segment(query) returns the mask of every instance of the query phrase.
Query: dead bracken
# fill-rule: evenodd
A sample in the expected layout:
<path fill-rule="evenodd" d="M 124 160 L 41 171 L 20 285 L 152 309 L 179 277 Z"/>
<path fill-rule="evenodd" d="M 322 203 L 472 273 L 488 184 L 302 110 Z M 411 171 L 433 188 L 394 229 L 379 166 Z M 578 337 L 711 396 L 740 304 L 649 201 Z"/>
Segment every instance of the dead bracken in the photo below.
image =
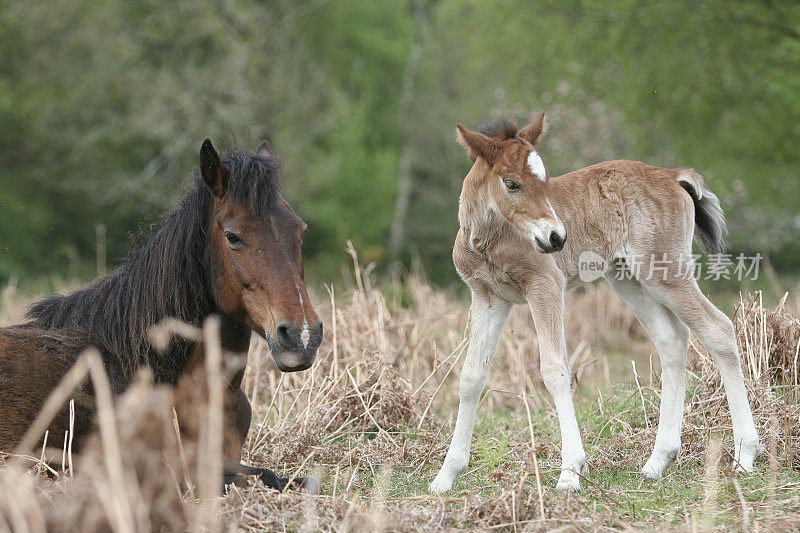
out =
<path fill-rule="evenodd" d="M 575 395 L 587 449 L 588 467 L 581 494 L 557 494 L 554 489 L 560 459 L 557 423 L 537 374 L 536 342 L 526 309 L 515 309 L 493 366 L 473 444 L 473 460 L 453 492 L 443 497 L 430 496 L 425 490 L 444 454 L 453 425 L 459 362 L 463 356 L 467 307 L 454 293 L 431 288 L 419 274 L 408 275 L 402 282 L 372 287 L 369 274 L 357 265 L 349 287 L 315 299 L 326 326 L 326 337 L 314 367 L 298 374 L 280 374 L 263 346 L 254 341 L 243 386 L 253 402 L 254 418 L 243 461 L 254 466 L 271 465 L 280 476 L 311 475 L 321 480 L 323 496 L 268 490 L 259 481 L 246 487 L 232 487 L 222 499 L 198 500 L 183 469 L 193 468 L 192 449 L 181 450 L 172 419 L 170 391 L 140 379 L 118 402 L 114 418 L 120 459 L 115 467 L 105 440 L 99 434 L 82 457 L 74 457 L 73 476 L 61 469 L 61 436 L 49 436 L 50 474 L 37 457 L 0 459 L 0 531 L 115 530 L 183 530 L 393 531 L 516 530 L 625 531 L 666 527 L 678 531 L 706 528 L 715 523 L 733 528 L 788 529 L 800 527 L 800 404 L 796 358 L 800 336 L 796 302 L 784 301 L 774 311 L 763 307 L 760 295 L 743 298 L 734 317 L 755 419 L 768 451 L 752 476 L 733 477 L 730 450 L 730 420 L 719 376 L 707 353 L 694 339 L 690 362 L 680 465 L 658 482 L 640 482 L 636 474 L 652 445 L 658 413 L 659 372 L 654 349 L 635 321 L 603 285 L 569 293 L 567 326 L 574 371 L 579 378 Z M 636 359 L 641 391 L 636 387 L 629 360 Z M 524 389 L 533 415 L 529 426 L 521 393 Z M 123 486 L 114 488 L 113 468 L 121 470 Z"/>

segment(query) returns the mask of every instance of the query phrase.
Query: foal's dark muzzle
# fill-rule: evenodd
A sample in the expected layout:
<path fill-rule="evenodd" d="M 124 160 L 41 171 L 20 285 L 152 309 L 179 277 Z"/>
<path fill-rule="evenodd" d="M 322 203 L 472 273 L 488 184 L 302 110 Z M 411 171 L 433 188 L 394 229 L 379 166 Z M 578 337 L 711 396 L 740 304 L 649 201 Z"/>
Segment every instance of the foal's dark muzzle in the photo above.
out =
<path fill-rule="evenodd" d="M 538 237 L 535 238 L 536 244 L 539 249 L 542 253 L 551 253 L 559 251 L 563 249 L 566 241 L 566 231 L 562 234 L 554 230 L 550 232 L 549 238 L 547 243 L 542 242 Z"/>
<path fill-rule="evenodd" d="M 274 332 L 267 332 L 266 338 L 276 364 L 282 372 L 294 372 L 308 369 L 313 363 L 323 337 L 323 325 L 321 321 L 312 327 L 306 324 L 300 325 L 290 321 L 284 321 L 279 324 Z"/>

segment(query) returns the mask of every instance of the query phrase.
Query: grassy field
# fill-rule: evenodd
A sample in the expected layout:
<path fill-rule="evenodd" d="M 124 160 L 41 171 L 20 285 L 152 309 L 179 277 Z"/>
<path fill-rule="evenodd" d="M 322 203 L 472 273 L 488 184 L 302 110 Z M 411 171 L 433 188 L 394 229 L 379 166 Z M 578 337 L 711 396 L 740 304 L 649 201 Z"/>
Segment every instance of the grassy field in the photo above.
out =
<path fill-rule="evenodd" d="M 470 465 L 447 496 L 432 496 L 425 491 L 443 460 L 455 418 L 460 363 L 466 348 L 465 335 L 468 304 L 449 292 L 433 289 L 418 275 L 373 288 L 369 275 L 356 266 L 347 290 L 317 295 L 317 305 L 326 326 L 326 338 L 313 369 L 299 374 L 280 374 L 263 344 L 253 341 L 244 387 L 253 404 L 254 418 L 244 456 L 245 463 L 269 467 L 286 476 L 311 474 L 321 481 L 325 495 L 280 494 L 258 485 L 231 489 L 226 496 L 201 500 L 181 491 L 158 440 L 143 444 L 141 428 L 153 422 L 151 407 L 170 398 L 146 383 L 138 384 L 116 407 L 117 460 L 105 440 L 84 459 L 76 459 L 75 474 L 46 475 L 41 462 L 8 457 L 0 475 L 0 530 L 35 531 L 50 529 L 177 530 L 381 531 L 482 530 L 514 531 L 565 530 L 618 531 L 636 529 L 708 530 L 722 527 L 747 531 L 800 529 L 800 410 L 797 359 L 800 326 L 797 295 L 774 312 L 745 297 L 735 316 L 756 421 L 767 449 L 752 475 L 731 474 L 732 432 L 718 373 L 700 345 L 691 347 L 681 461 L 657 482 L 641 480 L 638 474 L 654 443 L 660 388 L 657 355 L 642 329 L 605 285 L 593 285 L 568 296 L 567 337 L 576 379 L 575 402 L 589 463 L 580 493 L 564 494 L 554 491 L 560 461 L 558 423 L 539 376 L 536 338 L 528 311 L 520 306 L 512 313 L 479 413 Z M 6 290 L 0 317 L 6 324 L 17 320 L 30 298 Z M 762 302 L 775 310 L 779 302 Z"/>

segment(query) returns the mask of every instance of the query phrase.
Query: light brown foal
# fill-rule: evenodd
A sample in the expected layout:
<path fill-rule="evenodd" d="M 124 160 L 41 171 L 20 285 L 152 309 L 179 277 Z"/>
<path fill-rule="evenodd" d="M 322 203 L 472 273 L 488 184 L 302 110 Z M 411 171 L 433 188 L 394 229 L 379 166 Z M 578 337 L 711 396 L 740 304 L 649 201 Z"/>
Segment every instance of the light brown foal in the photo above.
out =
<path fill-rule="evenodd" d="M 631 161 L 610 161 L 550 179 L 536 148 L 545 130 L 544 114 L 539 114 L 533 122 L 519 131 L 507 122 L 478 134 L 459 125 L 457 135 L 474 165 L 464 181 L 459 208 L 460 227 L 453 250 L 454 265 L 471 290 L 470 343 L 461 376 L 459 409 L 454 434 L 443 465 L 429 489 L 435 493 L 446 492 L 468 464 L 470 445 L 480 396 L 485 386 L 489 366 L 512 305 L 528 303 L 539 339 L 541 371 L 545 386 L 553 398 L 559 420 L 562 442 L 562 464 L 557 489 L 579 490 L 585 455 L 571 397 L 571 370 L 568 363 L 563 323 L 565 290 L 580 283 L 579 256 L 589 253 L 600 260 L 605 278 L 647 330 L 661 358 L 663 388 L 658 429 L 653 452 L 640 473 L 655 479 L 679 456 L 685 387 L 685 371 L 690 327 L 713 356 L 720 370 L 731 412 L 735 444 L 735 469 L 749 473 L 762 448 L 748 401 L 732 321 L 703 295 L 693 277 L 685 272 L 694 236 L 709 254 L 722 252 L 725 223 L 719 202 L 698 173 L 687 169 L 662 169 Z"/>

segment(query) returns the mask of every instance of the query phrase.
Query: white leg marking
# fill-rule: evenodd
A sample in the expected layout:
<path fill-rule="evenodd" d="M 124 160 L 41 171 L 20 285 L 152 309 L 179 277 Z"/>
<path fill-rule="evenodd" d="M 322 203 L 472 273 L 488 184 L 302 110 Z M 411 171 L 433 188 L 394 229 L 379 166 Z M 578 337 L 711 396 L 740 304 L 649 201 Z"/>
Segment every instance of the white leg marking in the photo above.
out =
<path fill-rule="evenodd" d="M 494 298 L 491 305 L 484 297 L 473 294 L 470 316 L 470 342 L 462 370 L 460 382 L 460 400 L 455 429 L 444 463 L 428 490 L 434 493 L 442 493 L 450 490 L 455 480 L 468 464 L 471 442 L 479 400 L 487 379 L 489 364 L 496 351 L 497 345 L 511 307 L 510 303 Z"/>
<path fill-rule="evenodd" d="M 553 398 L 559 421 L 562 443 L 562 466 L 556 490 L 580 490 L 580 477 L 585 467 L 585 454 L 575 414 L 571 391 L 571 370 L 568 363 L 564 333 L 563 314 L 564 307 L 563 298 L 563 287 L 559 294 L 548 295 L 547 299 L 529 300 L 539 341 L 541 372 L 545 386 Z"/>
<path fill-rule="evenodd" d="M 735 331 L 731 322 L 726 316 L 727 324 L 721 328 L 723 332 L 721 345 L 711 347 L 705 340 L 701 338 L 707 348 L 712 354 L 719 368 L 731 413 L 734 437 L 735 472 L 752 472 L 755 459 L 763 452 L 763 447 L 758 436 L 747 395 L 738 350 L 735 339 Z"/>
<path fill-rule="evenodd" d="M 641 471 L 643 476 L 652 479 L 659 478 L 663 473 L 679 456 L 681 445 L 681 433 L 683 412 L 685 397 L 685 374 L 689 332 L 688 327 L 669 310 L 647 293 L 637 280 L 619 280 L 609 275 L 608 282 L 647 331 L 659 354 L 662 368 L 662 390 L 658 428 L 653 451 Z"/>
<path fill-rule="evenodd" d="M 732 420 L 735 448 L 735 471 L 752 472 L 754 460 L 764 451 L 756 429 L 748 399 L 733 325 L 730 319 L 710 302 L 702 293 L 694 280 L 688 280 L 686 285 L 673 288 L 661 285 L 646 285 L 649 291 L 683 320 L 695 333 L 713 358 L 719 369 L 726 393 Z"/>

